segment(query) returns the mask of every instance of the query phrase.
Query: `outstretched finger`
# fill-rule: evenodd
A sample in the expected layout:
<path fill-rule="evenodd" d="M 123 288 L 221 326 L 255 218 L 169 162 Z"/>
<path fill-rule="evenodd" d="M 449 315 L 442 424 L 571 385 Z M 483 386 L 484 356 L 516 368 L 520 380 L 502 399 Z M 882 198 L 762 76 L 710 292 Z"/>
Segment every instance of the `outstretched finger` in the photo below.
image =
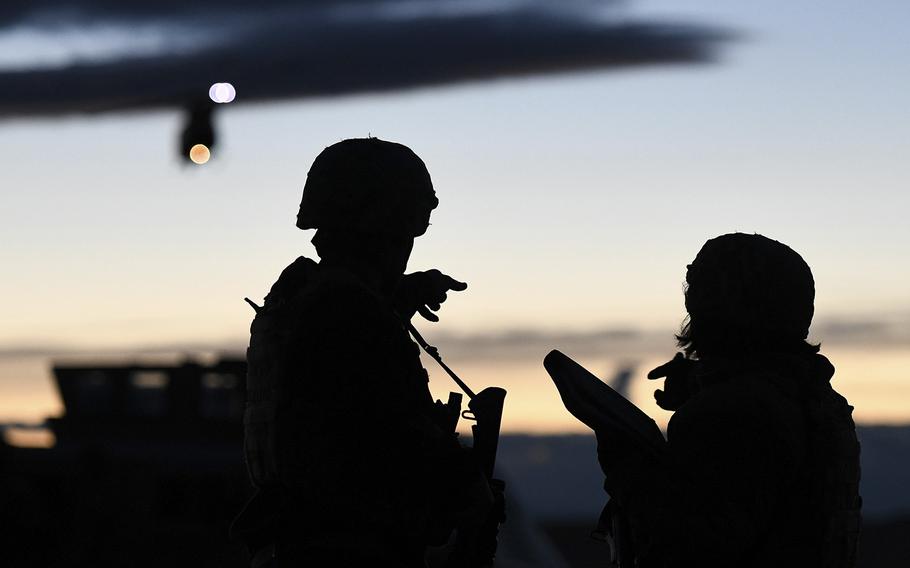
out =
<path fill-rule="evenodd" d="M 445 274 L 445 284 L 448 289 L 456 291 L 463 291 L 468 287 L 467 283 L 459 281 Z"/>
<path fill-rule="evenodd" d="M 671 362 L 665 363 L 655 368 L 648 372 L 647 377 L 648 380 L 655 380 L 666 377 L 669 373 L 669 370 L 672 364 L 672 360 Z"/>
<path fill-rule="evenodd" d="M 425 319 L 432 322 L 439 322 L 439 317 L 435 314 L 430 311 L 427 306 L 422 305 L 417 308 L 417 312 Z"/>
<path fill-rule="evenodd" d="M 683 363 L 684 357 L 683 353 L 677 353 L 672 360 L 659 366 L 652 370 L 647 375 L 648 380 L 655 380 L 666 377 L 672 372 L 673 368 Z"/>

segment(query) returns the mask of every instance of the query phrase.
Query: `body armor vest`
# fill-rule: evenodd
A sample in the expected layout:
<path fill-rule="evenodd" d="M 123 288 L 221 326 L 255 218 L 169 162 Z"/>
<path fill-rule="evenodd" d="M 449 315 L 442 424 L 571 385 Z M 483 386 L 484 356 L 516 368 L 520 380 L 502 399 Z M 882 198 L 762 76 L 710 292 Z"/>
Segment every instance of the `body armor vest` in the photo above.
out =
<path fill-rule="evenodd" d="M 805 501 L 801 503 L 811 513 L 813 527 L 808 527 L 807 540 L 818 543 L 818 566 L 825 568 L 854 568 L 856 561 L 856 552 L 860 529 L 862 500 L 859 495 L 860 469 L 860 448 L 852 415 L 853 407 L 848 404 L 847 400 L 833 389 L 829 382 L 834 370 L 827 358 L 817 355 L 811 359 L 810 368 L 799 371 L 792 376 L 788 373 L 772 375 L 771 380 L 785 395 L 795 399 L 802 410 L 806 432 L 806 449 L 804 478 L 801 484 L 806 490 Z"/>

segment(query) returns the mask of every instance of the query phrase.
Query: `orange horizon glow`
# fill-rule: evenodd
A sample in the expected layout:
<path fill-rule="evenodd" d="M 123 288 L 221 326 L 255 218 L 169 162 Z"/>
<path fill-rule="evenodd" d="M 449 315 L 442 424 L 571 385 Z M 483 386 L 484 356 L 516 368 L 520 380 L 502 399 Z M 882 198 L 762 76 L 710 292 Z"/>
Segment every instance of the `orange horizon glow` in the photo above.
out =
<path fill-rule="evenodd" d="M 452 363 L 461 377 L 476 391 L 488 386 L 501 386 L 507 390 L 502 429 L 507 434 L 562 434 L 591 432 L 566 411 L 541 362 L 532 357 L 519 360 L 493 360 L 475 361 L 455 359 Z M 910 424 L 910 383 L 905 376 L 910 364 L 910 347 L 869 349 L 843 346 L 824 351 L 838 369 L 831 384 L 855 407 L 854 418 L 857 423 L 879 425 Z M 3 357 L 0 363 L 0 422 L 39 423 L 49 417 L 61 415 L 64 410 L 51 375 L 52 360 L 47 357 Z M 580 357 L 579 362 L 600 377 L 610 377 L 627 362 L 635 363 L 635 374 L 631 383 L 630 398 L 664 429 L 671 414 L 657 407 L 653 399 L 653 391 L 662 385 L 644 379 L 646 372 L 672 356 L 672 348 L 665 355 L 653 354 L 634 360 L 624 356 Z M 456 389 L 449 379 L 429 361 L 423 361 L 430 374 L 430 389 L 435 398 L 446 400 L 448 391 Z M 468 434 L 470 422 L 460 421 L 460 431 Z M 134 360 L 138 357 L 123 356 L 120 360 Z"/>

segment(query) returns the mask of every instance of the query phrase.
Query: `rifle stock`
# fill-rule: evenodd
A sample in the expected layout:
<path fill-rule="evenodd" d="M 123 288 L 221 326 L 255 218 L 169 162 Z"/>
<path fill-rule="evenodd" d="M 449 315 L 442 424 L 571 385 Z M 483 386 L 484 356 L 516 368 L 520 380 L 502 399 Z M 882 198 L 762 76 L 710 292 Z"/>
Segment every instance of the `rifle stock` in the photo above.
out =
<path fill-rule="evenodd" d="M 506 393 L 504 389 L 497 387 L 488 387 L 476 394 L 467 404 L 477 423 L 472 426 L 474 453 L 480 464 L 483 472 L 488 480 L 493 478 L 497 450 L 500 433 L 502 415 Z"/>
<path fill-rule="evenodd" d="M 455 547 L 447 565 L 450 568 L 484 568 L 493 566 L 497 548 L 499 527 L 505 519 L 504 481 L 493 478 L 506 390 L 498 387 L 489 387 L 472 396 L 468 403 L 468 418 L 472 418 L 477 422 L 472 426 L 473 440 L 473 452 L 484 476 L 488 482 L 494 498 L 493 505 L 480 526 L 463 526 L 458 528 Z"/>
<path fill-rule="evenodd" d="M 454 549 L 447 562 L 449 568 L 480 568 L 492 566 L 496 552 L 499 526 L 505 519 L 504 482 L 493 478 L 506 390 L 498 387 L 489 387 L 475 394 L 444 362 L 437 348 L 428 344 L 409 321 L 405 321 L 405 327 L 424 351 L 437 362 L 469 398 L 468 410 L 461 415 L 476 422 L 472 427 L 473 441 L 473 452 L 494 496 L 493 506 L 481 526 L 465 526 L 457 528 Z M 450 409 L 460 406 L 461 398 L 457 393 L 450 393 L 449 401 L 445 406 Z M 452 424 L 453 430 L 457 422 L 457 413 Z"/>

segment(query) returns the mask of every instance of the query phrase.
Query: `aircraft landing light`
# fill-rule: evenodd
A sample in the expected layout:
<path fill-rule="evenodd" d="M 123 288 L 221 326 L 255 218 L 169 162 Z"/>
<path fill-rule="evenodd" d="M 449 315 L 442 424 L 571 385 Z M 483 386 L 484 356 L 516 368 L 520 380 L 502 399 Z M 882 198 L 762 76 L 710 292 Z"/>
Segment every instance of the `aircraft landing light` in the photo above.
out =
<path fill-rule="evenodd" d="M 216 103 L 230 103 L 236 98 L 236 90 L 231 83 L 214 83 L 209 90 L 209 96 L 212 101 Z"/>
<path fill-rule="evenodd" d="M 189 154 L 190 159 L 196 164 L 202 165 L 209 161 L 211 154 L 209 148 L 203 144 L 196 144 L 190 149 Z"/>

